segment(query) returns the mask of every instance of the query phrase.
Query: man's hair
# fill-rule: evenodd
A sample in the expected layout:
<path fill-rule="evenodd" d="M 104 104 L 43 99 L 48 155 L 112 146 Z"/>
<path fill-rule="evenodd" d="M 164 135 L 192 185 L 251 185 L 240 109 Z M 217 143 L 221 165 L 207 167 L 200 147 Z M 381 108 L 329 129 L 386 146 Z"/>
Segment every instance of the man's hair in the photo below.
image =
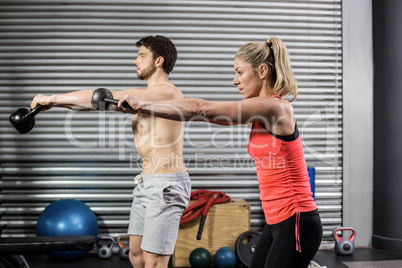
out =
<path fill-rule="evenodd" d="M 136 46 L 139 47 L 143 46 L 147 48 L 151 51 L 153 55 L 153 60 L 159 57 L 163 57 L 164 59 L 163 67 L 164 71 L 168 74 L 173 70 L 175 63 L 177 59 L 177 51 L 174 45 L 171 40 L 163 36 L 158 35 L 156 36 L 148 36 L 141 39 L 136 43 Z"/>

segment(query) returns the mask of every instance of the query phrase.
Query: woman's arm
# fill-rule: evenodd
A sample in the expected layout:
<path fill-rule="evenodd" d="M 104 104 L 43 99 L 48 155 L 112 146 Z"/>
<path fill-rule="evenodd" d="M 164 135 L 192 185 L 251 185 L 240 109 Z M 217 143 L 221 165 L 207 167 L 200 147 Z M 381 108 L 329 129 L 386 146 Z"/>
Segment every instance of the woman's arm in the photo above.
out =
<path fill-rule="evenodd" d="M 195 98 L 185 98 L 177 100 L 163 101 L 145 101 L 139 100 L 130 95 L 125 95 L 119 102 L 119 107 L 123 109 L 122 105 L 126 102 L 130 105 L 132 109 L 126 109 L 126 112 L 135 113 L 145 113 L 168 119 L 179 121 L 207 121 L 222 125 L 245 124 L 254 121 L 260 121 L 270 123 L 275 121 L 277 112 L 280 107 L 276 100 L 260 97 L 234 102 L 213 102 Z"/>

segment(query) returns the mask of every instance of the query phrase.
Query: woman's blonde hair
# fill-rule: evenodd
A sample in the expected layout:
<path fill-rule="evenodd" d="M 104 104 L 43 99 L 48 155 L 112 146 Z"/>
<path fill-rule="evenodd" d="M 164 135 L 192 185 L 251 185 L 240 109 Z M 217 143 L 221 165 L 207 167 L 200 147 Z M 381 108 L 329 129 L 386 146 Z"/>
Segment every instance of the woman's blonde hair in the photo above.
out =
<path fill-rule="evenodd" d="M 239 57 L 252 65 L 256 72 L 261 64 L 267 64 L 269 69 L 268 80 L 268 89 L 273 91 L 269 93 L 283 97 L 289 95 L 293 95 L 290 101 L 294 101 L 297 97 L 297 83 L 290 64 L 289 54 L 285 45 L 278 37 L 271 37 L 265 43 L 257 42 L 251 42 L 244 45 L 237 51 L 235 58 Z"/>

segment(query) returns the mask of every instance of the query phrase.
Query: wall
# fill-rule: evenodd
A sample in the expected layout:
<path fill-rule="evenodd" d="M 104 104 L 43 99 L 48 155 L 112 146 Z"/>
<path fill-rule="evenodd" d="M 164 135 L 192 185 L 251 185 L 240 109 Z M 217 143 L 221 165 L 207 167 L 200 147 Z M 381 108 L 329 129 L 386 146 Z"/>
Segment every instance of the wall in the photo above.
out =
<path fill-rule="evenodd" d="M 371 1 L 363 0 L 345 1 L 343 3 L 343 75 L 344 127 L 343 131 L 344 157 L 343 220 L 343 225 L 355 227 L 357 231 L 356 245 L 362 247 L 370 246 L 371 242 L 373 209 L 373 96 L 373 60 L 372 37 L 372 22 Z"/>

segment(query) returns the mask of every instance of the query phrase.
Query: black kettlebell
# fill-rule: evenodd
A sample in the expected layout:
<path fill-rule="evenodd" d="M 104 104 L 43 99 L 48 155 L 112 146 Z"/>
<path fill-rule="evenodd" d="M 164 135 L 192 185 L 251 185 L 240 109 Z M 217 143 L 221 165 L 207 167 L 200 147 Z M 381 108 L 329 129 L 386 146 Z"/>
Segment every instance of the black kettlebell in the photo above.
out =
<path fill-rule="evenodd" d="M 111 105 L 118 105 L 119 100 L 113 99 L 113 94 L 108 89 L 104 88 L 99 88 L 95 90 L 94 91 L 92 96 L 91 103 L 92 107 L 96 110 L 104 111 L 108 109 Z M 131 108 L 130 107 L 127 103 L 123 103 L 123 107 L 127 108 Z"/>
<path fill-rule="evenodd" d="M 113 94 L 108 89 L 104 88 L 99 88 L 95 90 L 94 91 L 92 96 L 91 103 L 92 107 L 96 110 L 100 110 L 102 111 L 107 110 L 110 106 L 111 105 L 118 105 L 118 100 L 113 99 Z"/>
<path fill-rule="evenodd" d="M 333 230 L 333 236 L 335 240 L 335 244 L 334 248 L 335 252 L 339 255 L 349 255 L 353 254 L 355 248 L 354 241 L 356 236 L 356 232 L 354 228 L 352 227 L 338 227 Z M 350 231 L 352 232 L 350 236 L 348 237 L 339 237 L 336 233 L 340 231 Z"/>
<path fill-rule="evenodd" d="M 123 245 L 122 240 L 129 240 L 129 236 L 127 235 L 121 235 L 123 236 L 119 236 L 117 240 L 119 248 L 119 254 L 122 259 L 128 259 L 129 257 L 129 253 L 130 251 L 129 246 L 128 244 L 124 244 Z"/>
<path fill-rule="evenodd" d="M 12 114 L 11 114 L 9 118 L 9 122 L 15 127 L 20 134 L 24 134 L 27 133 L 34 127 L 35 123 L 35 115 L 39 113 L 43 108 L 45 106 L 39 105 L 38 104 L 35 108 L 30 111 L 29 110 L 24 108 L 20 108 Z"/>
<path fill-rule="evenodd" d="M 113 254 L 113 250 L 114 240 L 112 237 L 99 237 L 96 242 L 96 244 L 98 248 L 98 257 L 104 259 L 111 258 Z"/>

